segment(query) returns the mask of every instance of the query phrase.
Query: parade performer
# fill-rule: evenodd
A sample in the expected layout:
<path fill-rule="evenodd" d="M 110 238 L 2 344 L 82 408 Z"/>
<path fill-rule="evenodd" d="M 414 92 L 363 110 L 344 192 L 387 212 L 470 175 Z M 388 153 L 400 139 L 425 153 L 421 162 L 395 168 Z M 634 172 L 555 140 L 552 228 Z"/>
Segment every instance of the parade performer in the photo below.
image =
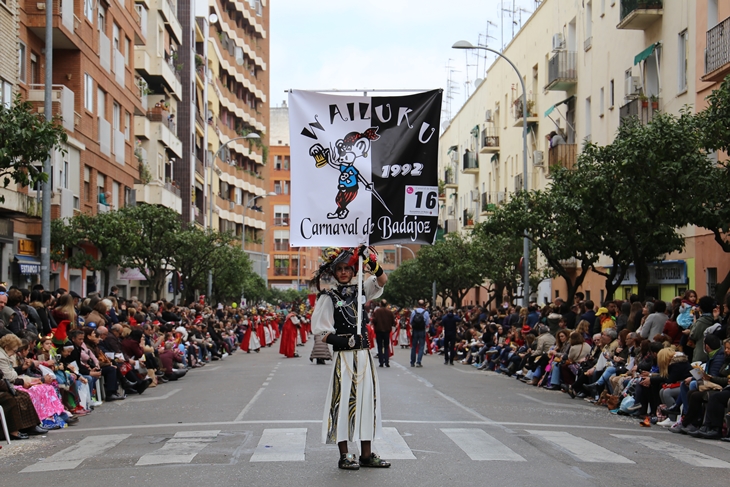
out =
<path fill-rule="evenodd" d="M 252 350 L 259 353 L 261 345 L 255 326 L 253 319 L 248 319 L 243 322 L 248 324 L 246 331 L 245 331 L 243 340 L 241 343 L 240 348 L 249 354 Z"/>
<path fill-rule="evenodd" d="M 361 325 L 358 330 L 358 286 L 350 284 L 358 269 L 358 253 L 364 257 L 363 263 L 373 275 L 364 280 L 362 289 L 366 300 L 371 300 L 381 296 L 387 277 L 377 262 L 374 250 L 363 246 L 359 250 L 328 248 L 323 251 L 323 263 L 315 275 L 316 288 L 320 291 L 312 317 L 312 328 L 316 339 L 332 345 L 334 353 L 334 364 L 329 388 L 327 392 L 323 422 L 323 441 L 328 444 L 337 444 L 340 452 L 338 467 L 342 469 L 356 470 L 362 467 L 389 467 L 390 463 L 383 460 L 370 449 L 373 440 L 381 435 L 381 401 L 376 371 L 370 352 L 366 327 L 367 316 L 363 310 Z M 353 454 L 348 453 L 348 441 L 361 442 L 361 455 L 358 462 Z M 322 279 L 334 277 L 336 287 L 322 291 L 319 286 Z"/>
<path fill-rule="evenodd" d="M 284 354 L 287 358 L 300 357 L 296 351 L 296 345 L 298 333 L 298 330 L 297 326 L 300 321 L 297 315 L 292 311 L 287 315 L 285 319 L 281 336 L 280 349 L 280 354 Z"/>
<path fill-rule="evenodd" d="M 408 310 L 403 310 L 400 315 L 398 322 L 398 344 L 403 348 L 409 348 L 411 340 L 411 327 L 409 321 Z"/>

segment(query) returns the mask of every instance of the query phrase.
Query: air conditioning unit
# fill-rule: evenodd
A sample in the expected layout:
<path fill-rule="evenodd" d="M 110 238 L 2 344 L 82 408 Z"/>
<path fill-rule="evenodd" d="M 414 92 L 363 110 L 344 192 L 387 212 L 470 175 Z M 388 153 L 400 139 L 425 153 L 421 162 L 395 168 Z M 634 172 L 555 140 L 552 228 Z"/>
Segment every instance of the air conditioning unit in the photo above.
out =
<path fill-rule="evenodd" d="M 632 76 L 625 79 L 625 91 L 626 97 L 630 97 L 638 95 L 641 92 L 642 88 L 640 77 L 636 76 Z"/>
<path fill-rule="evenodd" d="M 491 122 L 493 121 L 492 114 L 492 110 L 486 110 L 485 115 L 485 121 L 487 122 Z"/>
<path fill-rule="evenodd" d="M 455 206 L 451 205 L 447 207 L 447 214 L 450 215 L 454 215 L 454 207 Z"/>
<path fill-rule="evenodd" d="M 524 187 L 524 181 L 523 176 L 524 175 L 520 174 L 516 176 L 515 176 L 514 180 L 515 186 L 515 192 L 523 191 Z"/>
<path fill-rule="evenodd" d="M 535 150 L 533 153 L 533 164 L 536 166 L 542 166 L 544 161 L 544 152 L 539 150 Z"/>
<path fill-rule="evenodd" d="M 479 191 L 477 190 L 470 190 L 470 196 L 472 201 L 479 201 Z"/>
<path fill-rule="evenodd" d="M 564 50 L 565 48 L 565 41 L 564 37 L 562 33 L 555 33 L 552 39 L 552 49 L 553 51 L 557 51 Z"/>

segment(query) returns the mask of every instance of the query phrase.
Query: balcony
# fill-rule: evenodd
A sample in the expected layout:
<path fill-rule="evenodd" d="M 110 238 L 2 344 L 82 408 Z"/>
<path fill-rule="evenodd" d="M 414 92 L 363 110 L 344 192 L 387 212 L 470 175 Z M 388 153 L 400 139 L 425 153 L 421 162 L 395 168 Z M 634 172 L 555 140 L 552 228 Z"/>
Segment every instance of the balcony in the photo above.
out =
<path fill-rule="evenodd" d="M 479 166 L 477 157 L 474 153 L 467 149 L 464 153 L 463 158 L 462 172 L 469 174 L 479 174 Z"/>
<path fill-rule="evenodd" d="M 154 6 L 160 13 L 169 29 L 176 39 L 177 43 L 183 44 L 182 28 L 177 16 L 177 4 L 176 0 L 154 0 Z"/>
<path fill-rule="evenodd" d="M 75 32 L 79 24 L 79 20 L 74 14 L 75 2 L 80 4 L 81 0 L 53 0 L 53 43 L 54 49 L 79 50 L 79 39 Z M 45 6 L 45 2 L 40 2 L 28 0 L 23 7 L 24 11 L 27 16 L 24 22 L 28 29 L 41 39 L 45 38 L 46 15 Z M 20 11 L 21 6 L 17 5 L 18 11 Z"/>
<path fill-rule="evenodd" d="M 99 48 L 100 64 L 107 72 L 111 72 L 111 45 L 110 40 L 103 32 L 99 32 Z"/>
<path fill-rule="evenodd" d="M 566 91 L 573 88 L 577 83 L 577 53 L 573 51 L 559 51 L 551 57 L 548 62 L 548 82 L 544 90 L 555 91 Z"/>
<path fill-rule="evenodd" d="M 454 189 L 458 188 L 458 185 L 455 179 L 455 177 L 452 169 L 448 168 L 445 172 L 444 176 L 445 186 L 448 189 Z"/>
<path fill-rule="evenodd" d="M 118 164 L 125 165 L 125 158 L 126 146 L 124 133 L 118 130 L 114 129 L 113 132 L 113 150 L 115 155 L 115 159 Z"/>
<path fill-rule="evenodd" d="M 496 129 L 493 125 L 489 125 L 481 131 L 481 141 L 480 154 L 496 153 L 500 151 L 500 144 Z"/>
<path fill-rule="evenodd" d="M 496 198 L 496 193 L 481 193 L 481 203 L 480 207 L 481 209 L 480 215 L 483 216 L 493 214 L 497 207 Z"/>
<path fill-rule="evenodd" d="M 711 29 L 707 31 L 706 36 L 705 65 L 705 72 L 701 79 L 703 81 L 721 82 L 730 72 L 730 18 L 727 18 Z"/>
<path fill-rule="evenodd" d="M 53 114 L 58 115 L 62 117 L 62 124 L 65 129 L 70 132 L 74 131 L 75 118 L 74 109 L 75 93 L 64 85 L 52 85 L 52 100 Z M 30 89 L 28 95 L 28 101 L 33 102 L 41 102 L 33 104 L 42 107 L 45 99 L 44 85 L 30 85 Z"/>
<path fill-rule="evenodd" d="M 196 171 L 200 176 L 204 176 L 205 175 L 205 171 L 203 162 L 198 158 L 196 156 L 195 163 L 195 167 Z"/>
<path fill-rule="evenodd" d="M 97 203 L 97 213 L 99 214 L 106 213 L 110 212 L 112 208 L 110 205 L 106 205 L 101 203 Z"/>
<path fill-rule="evenodd" d="M 182 214 L 182 200 L 180 190 L 168 183 L 163 184 L 156 181 L 146 185 L 140 184 L 135 184 L 136 196 L 136 201 L 150 204 L 163 206 L 175 210 L 178 214 Z"/>
<path fill-rule="evenodd" d="M 126 70 L 125 61 L 124 57 L 122 53 L 116 49 L 113 49 L 113 59 L 115 78 L 116 82 L 123 88 L 125 87 L 125 82 Z"/>
<path fill-rule="evenodd" d="M 527 124 L 537 124 L 539 120 L 536 109 L 534 97 L 530 94 L 527 95 Z M 514 127 L 521 127 L 523 124 L 523 99 L 520 95 L 513 103 L 513 113 L 515 120 Z"/>
<path fill-rule="evenodd" d="M 274 226 L 289 226 L 289 217 L 275 217 L 274 220 Z"/>
<path fill-rule="evenodd" d="M 619 111 L 620 123 L 629 117 L 637 117 L 640 121 L 644 125 L 650 122 L 659 111 L 661 111 L 662 101 L 660 98 L 653 97 L 650 99 L 643 99 L 637 98 L 630 101 L 626 104 L 620 107 Z"/>
<path fill-rule="evenodd" d="M 103 118 L 99 117 L 98 120 L 98 133 L 100 150 L 104 155 L 109 156 L 111 155 L 111 124 Z"/>
<path fill-rule="evenodd" d="M 575 167 L 577 160 L 577 144 L 559 144 L 549 149 L 548 156 L 548 167 L 550 169 L 556 166 L 572 169 Z"/>
<path fill-rule="evenodd" d="M 147 33 L 148 11 L 143 4 L 135 3 L 135 12 L 134 17 L 135 21 L 140 29 L 141 37 L 135 32 L 134 40 L 134 44 L 137 45 L 144 46 L 146 43 Z"/>
<path fill-rule="evenodd" d="M 620 21 L 616 29 L 633 30 L 645 30 L 663 16 L 663 0 L 620 0 Z"/>
<path fill-rule="evenodd" d="M 165 60 L 162 56 L 154 55 L 151 56 L 146 50 L 135 48 L 135 69 L 140 71 L 148 77 L 160 78 L 157 81 L 164 83 L 178 101 L 181 100 L 182 87 L 180 79 L 180 75 L 173 64 L 172 58 Z"/>
<path fill-rule="evenodd" d="M 174 121 L 168 119 L 168 115 L 150 112 L 147 112 L 147 116 L 143 117 L 139 116 L 135 116 L 135 136 L 137 137 L 160 142 L 168 149 L 178 157 L 182 157 L 182 143 L 177 136 L 176 125 Z"/>

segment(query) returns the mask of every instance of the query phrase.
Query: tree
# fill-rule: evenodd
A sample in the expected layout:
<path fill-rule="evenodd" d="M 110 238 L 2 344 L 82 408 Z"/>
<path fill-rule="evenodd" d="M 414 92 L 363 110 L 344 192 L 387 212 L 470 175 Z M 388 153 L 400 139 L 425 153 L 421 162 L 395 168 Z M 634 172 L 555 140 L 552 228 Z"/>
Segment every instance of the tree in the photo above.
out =
<path fill-rule="evenodd" d="M 212 260 L 213 284 L 212 291 L 216 301 L 221 302 L 238 301 L 245 291 L 249 300 L 255 302 L 262 298 L 265 291 L 265 284 L 262 294 L 258 295 L 261 291 L 260 284 L 253 276 L 260 277 L 253 272 L 251 262 L 248 256 L 239 246 L 221 245 L 210 251 L 214 255 Z"/>
<path fill-rule="evenodd" d="M 484 223 L 478 223 L 472 232 L 472 242 L 479 257 L 476 263 L 481 268 L 481 272 L 490 283 L 481 286 L 489 293 L 487 306 L 500 300 L 505 295 L 509 297 L 511 301 L 522 281 L 521 269 L 519 263 L 523 253 L 523 239 L 512 235 L 491 233 L 484 230 Z M 532 257 L 531 262 L 536 261 Z"/>
<path fill-rule="evenodd" d="M 438 290 L 451 300 L 454 306 L 460 307 L 464 297 L 471 288 L 482 284 L 485 277 L 478 263 L 480 258 L 478 248 L 471 244 L 470 238 L 457 233 L 448 233 L 444 239 L 437 242 L 431 246 L 424 246 L 419 251 L 418 259 L 423 275 L 436 281 Z"/>
<path fill-rule="evenodd" d="M 67 220 L 57 219 L 52 221 L 51 235 L 52 239 L 52 252 L 57 249 L 52 256 L 54 261 L 68 263 L 71 268 L 86 268 L 91 271 L 100 271 L 104 277 L 103 294 L 107 296 L 110 280 L 110 270 L 123 264 L 128 243 L 134 236 L 135 226 L 133 222 L 117 211 L 106 212 L 95 215 L 79 214 Z M 85 242 L 92 245 L 99 251 L 96 257 L 89 254 L 82 246 Z M 81 250 L 76 252 L 68 252 L 73 246 Z"/>
<path fill-rule="evenodd" d="M 3 188 L 7 188 L 11 181 L 25 187 L 48 179 L 48 175 L 42 172 L 42 167 L 36 164 L 46 159 L 54 149 L 59 149 L 62 143 L 66 143 L 68 139 L 67 135 L 58 117 L 54 117 L 52 121 L 46 121 L 43 115 L 33 112 L 32 104 L 26 101 L 22 101 L 18 93 L 9 107 L 0 104 L 0 176 Z M 5 201 L 4 195 L 0 195 L 0 204 Z"/>
<path fill-rule="evenodd" d="M 431 273 L 424 271 L 418 258 L 404 261 L 400 266 L 388 275 L 388 282 L 384 289 L 383 296 L 387 301 L 398 306 L 404 307 L 411 306 L 418 300 L 431 296 L 433 279 Z"/>
<path fill-rule="evenodd" d="M 182 229 L 181 222 L 178 214 L 173 210 L 162 206 L 143 204 L 139 204 L 135 206 L 127 206 L 118 211 L 122 217 L 127 219 L 134 228 L 125 247 L 125 257 L 120 266 L 127 268 L 137 268 L 147 281 L 156 299 L 162 296 L 167 274 L 173 268 L 172 263 L 178 241 L 177 236 Z"/>
<path fill-rule="evenodd" d="M 725 253 L 730 253 L 730 167 L 727 158 L 712 166 L 708 172 L 704 173 L 702 178 L 695 182 L 695 186 L 705 198 L 695 209 L 691 216 L 691 222 L 712 232 L 715 240 Z M 701 145 L 705 151 L 721 151 L 726 154 L 730 151 L 730 77 L 726 77 L 718 89 L 713 91 L 708 98 L 708 107 L 696 115 L 702 140 Z M 730 288 L 730 270 L 715 287 L 715 297 L 720 303 Z"/>

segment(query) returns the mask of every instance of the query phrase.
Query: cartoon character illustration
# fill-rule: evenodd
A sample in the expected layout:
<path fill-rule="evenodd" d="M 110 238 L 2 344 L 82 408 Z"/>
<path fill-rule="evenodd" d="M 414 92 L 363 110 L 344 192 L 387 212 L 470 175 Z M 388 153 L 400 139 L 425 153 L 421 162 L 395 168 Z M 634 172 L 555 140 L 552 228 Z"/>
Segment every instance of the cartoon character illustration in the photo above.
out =
<path fill-rule="evenodd" d="M 317 143 L 310 148 L 309 153 L 315 160 L 315 167 L 320 168 L 329 165 L 340 172 L 338 183 L 338 190 L 335 200 L 337 207 L 335 211 L 327 214 L 327 219 L 345 219 L 349 213 L 347 206 L 357 197 L 360 183 L 378 199 L 388 211 L 392 214 L 383 200 L 375 190 L 372 184 L 366 180 L 354 164 L 358 157 L 367 158 L 371 146 L 371 142 L 380 139 L 377 133 L 378 127 L 372 127 L 363 132 L 351 132 L 335 143 L 335 147 L 323 148 L 321 144 Z"/>

